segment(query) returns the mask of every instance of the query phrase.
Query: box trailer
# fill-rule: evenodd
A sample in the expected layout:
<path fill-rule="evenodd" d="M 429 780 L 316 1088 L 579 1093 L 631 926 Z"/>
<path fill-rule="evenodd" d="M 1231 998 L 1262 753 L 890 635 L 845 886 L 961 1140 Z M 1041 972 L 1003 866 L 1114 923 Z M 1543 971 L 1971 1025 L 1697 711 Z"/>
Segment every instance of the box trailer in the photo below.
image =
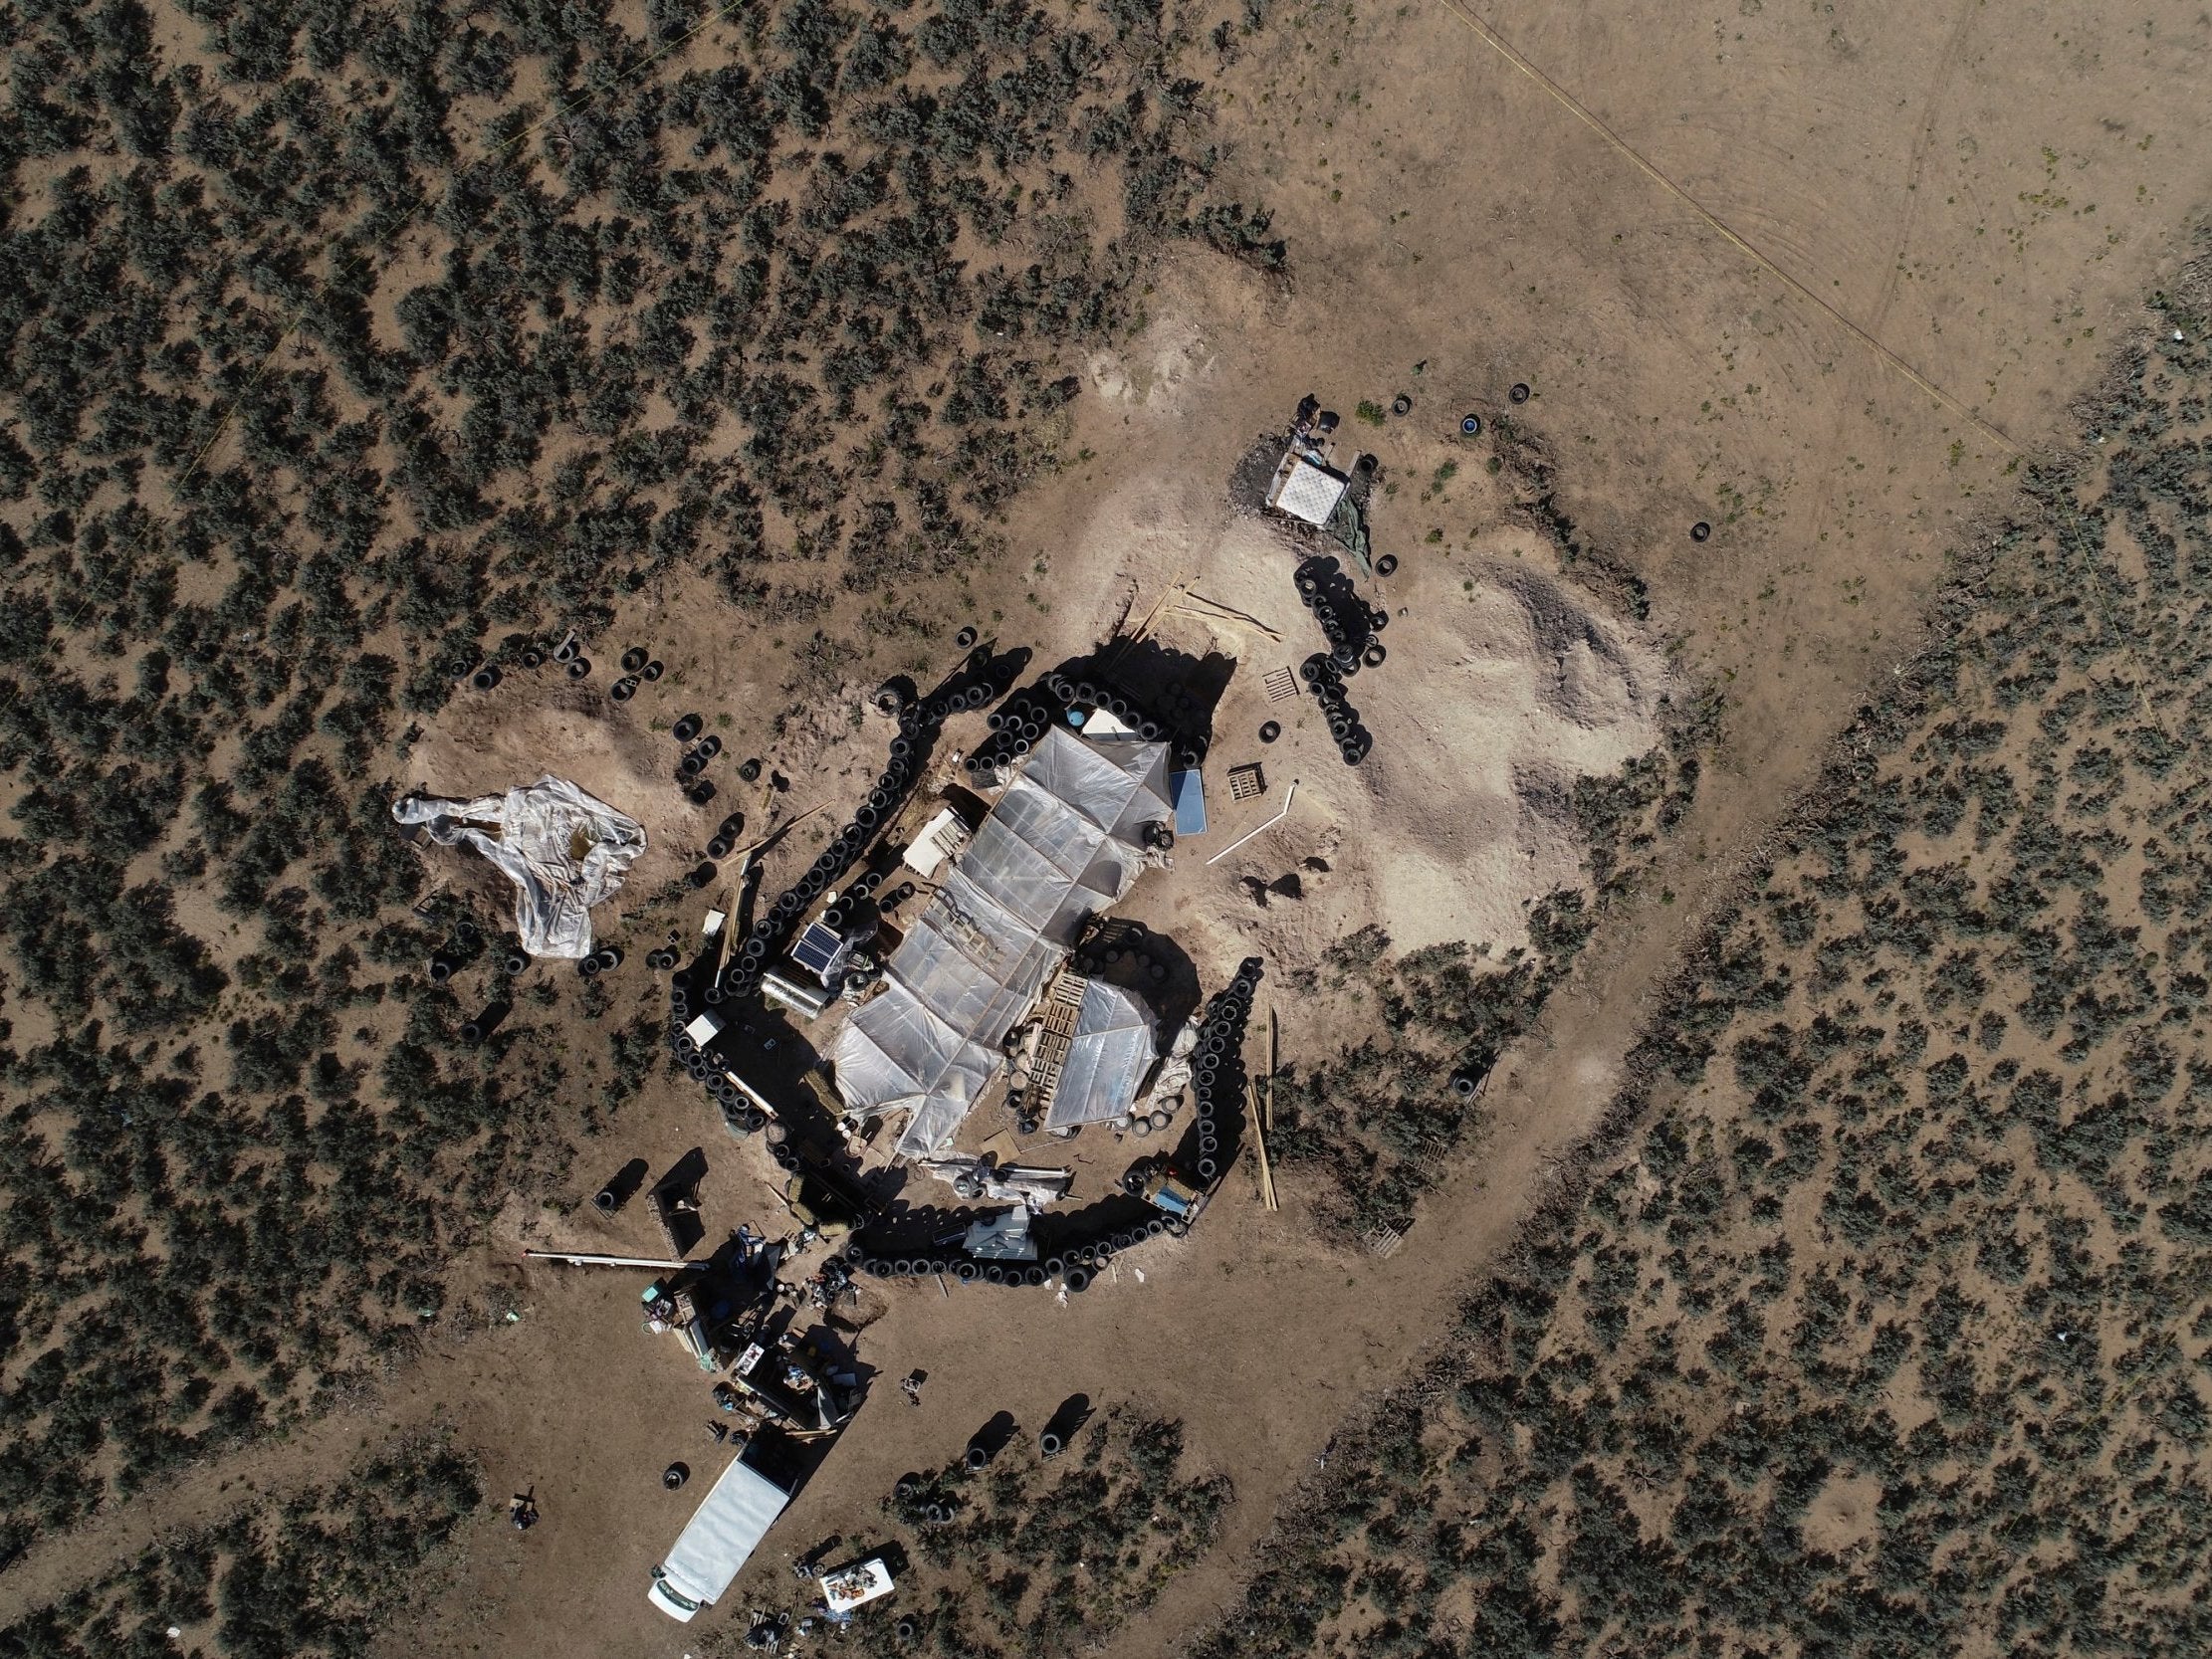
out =
<path fill-rule="evenodd" d="M 679 1622 L 687 1622 L 721 1596 L 791 1499 L 791 1486 L 764 1471 L 755 1461 L 756 1440 L 724 1471 L 653 1574 L 648 1597 L 656 1607 Z"/>

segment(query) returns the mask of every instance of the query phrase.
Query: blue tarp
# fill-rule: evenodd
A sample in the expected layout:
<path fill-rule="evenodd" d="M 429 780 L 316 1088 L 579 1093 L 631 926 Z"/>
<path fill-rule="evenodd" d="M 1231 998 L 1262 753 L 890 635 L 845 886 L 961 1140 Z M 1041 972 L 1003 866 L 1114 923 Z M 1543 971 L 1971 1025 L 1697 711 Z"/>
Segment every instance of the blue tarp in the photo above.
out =
<path fill-rule="evenodd" d="M 1174 811 L 1174 829 L 1179 840 L 1204 834 L 1208 827 L 1202 775 L 1196 768 L 1170 773 L 1169 780 L 1170 797 Z"/>

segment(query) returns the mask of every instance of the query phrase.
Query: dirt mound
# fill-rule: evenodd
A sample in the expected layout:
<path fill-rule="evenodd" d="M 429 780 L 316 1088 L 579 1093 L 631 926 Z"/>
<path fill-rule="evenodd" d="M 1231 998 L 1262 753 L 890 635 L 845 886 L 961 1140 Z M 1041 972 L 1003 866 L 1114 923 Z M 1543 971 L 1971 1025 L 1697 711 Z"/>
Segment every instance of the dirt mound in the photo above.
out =
<path fill-rule="evenodd" d="M 1577 779 L 1610 772 L 1659 741 L 1658 709 L 1668 675 L 1661 652 L 1644 630 L 1559 576 L 1552 547 L 1530 529 L 1494 525 L 1461 549 L 1406 552 L 1390 579 L 1362 578 L 1336 544 L 1234 509 L 1177 476 L 1157 476 L 1116 491 L 1086 527 L 1070 565 L 1098 586 L 1069 604 L 1081 614 L 1112 614 L 1112 600 L 1134 589 L 1140 619 L 1171 580 L 1257 619 L 1274 633 L 1208 620 L 1171 606 L 1154 619 L 1155 637 L 1196 657 L 1217 650 L 1237 659 L 1237 670 L 1215 720 L 1215 747 L 1207 768 L 1213 832 L 1178 855 L 1167 907 L 1179 929 L 1213 933 L 1222 961 L 1257 947 L 1279 962 L 1311 962 L 1331 941 L 1376 923 L 1401 950 L 1463 937 L 1498 954 L 1525 939 L 1528 908 L 1545 894 L 1583 881 L 1583 854 L 1570 807 Z M 1345 693 L 1375 744 L 1362 766 L 1346 767 L 1312 697 L 1269 704 L 1261 683 L 1270 668 L 1294 669 L 1325 642 L 1298 600 L 1292 571 L 1315 552 L 1342 557 L 1363 598 L 1388 610 L 1385 662 L 1348 680 Z M 1213 868 L 1204 862 L 1274 813 L 1295 778 L 1299 795 L 1285 823 Z M 1225 774 L 1243 761 L 1261 762 L 1268 787 L 1255 801 L 1230 801 Z M 1255 733 L 1267 720 L 1282 726 L 1280 739 L 1262 746 Z M 1275 885 L 1291 873 L 1303 876 L 1295 898 Z"/>

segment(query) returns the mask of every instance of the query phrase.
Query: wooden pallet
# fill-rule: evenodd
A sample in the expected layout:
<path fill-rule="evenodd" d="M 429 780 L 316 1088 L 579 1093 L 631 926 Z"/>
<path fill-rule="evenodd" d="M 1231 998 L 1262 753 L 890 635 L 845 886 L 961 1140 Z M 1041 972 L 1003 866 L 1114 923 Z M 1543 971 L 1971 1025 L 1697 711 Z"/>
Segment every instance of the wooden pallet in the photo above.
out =
<path fill-rule="evenodd" d="M 1298 694 L 1298 684 L 1292 669 L 1285 667 L 1268 671 L 1263 677 L 1263 689 L 1268 703 L 1277 703 L 1295 699 Z"/>
<path fill-rule="evenodd" d="M 1260 797 L 1265 791 L 1264 774 L 1258 761 L 1232 766 L 1228 773 L 1231 801 L 1238 801 Z"/>
<path fill-rule="evenodd" d="M 1042 1011 L 1042 1024 L 1028 1082 L 1028 1109 L 1040 1121 L 1049 1110 L 1075 1032 L 1078 1014 L 1088 980 L 1083 976 L 1064 970 L 1054 981 L 1047 994 Z"/>

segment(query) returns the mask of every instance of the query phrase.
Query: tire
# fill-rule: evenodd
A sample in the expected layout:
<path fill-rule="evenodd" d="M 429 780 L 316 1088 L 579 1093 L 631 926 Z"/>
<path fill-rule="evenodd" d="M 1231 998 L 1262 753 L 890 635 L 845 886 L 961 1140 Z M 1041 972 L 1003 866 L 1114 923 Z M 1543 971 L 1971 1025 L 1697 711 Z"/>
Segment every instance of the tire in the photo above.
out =
<path fill-rule="evenodd" d="M 1269 721 L 1262 724 L 1257 732 L 1259 741 L 1264 744 L 1271 744 L 1279 738 L 1282 729 L 1278 722 Z"/>
<path fill-rule="evenodd" d="M 530 962 L 529 956 L 521 950 L 507 953 L 502 964 L 506 972 L 511 976 L 520 974 L 527 970 Z"/>
<path fill-rule="evenodd" d="M 587 658 L 578 657 L 569 661 L 566 668 L 566 677 L 573 681 L 579 681 L 589 676 L 591 672 L 591 665 Z"/>
<path fill-rule="evenodd" d="M 1218 1137 L 1210 1133 L 1203 1133 L 1199 1139 L 1199 1149 L 1202 1156 L 1212 1156 L 1219 1150 Z"/>
<path fill-rule="evenodd" d="M 477 670 L 470 677 L 470 683 L 473 689 L 479 692 L 487 692 L 497 687 L 501 678 L 498 669 L 488 665 Z"/>
<path fill-rule="evenodd" d="M 955 643 L 957 648 L 965 651 L 976 645 L 979 638 L 978 630 L 972 626 L 964 626 L 955 634 Z"/>
<path fill-rule="evenodd" d="M 990 1454 L 988 1449 L 980 1443 L 973 1443 L 966 1449 L 963 1460 L 965 1468 L 971 1473 L 980 1473 L 987 1468 L 990 1461 Z"/>
<path fill-rule="evenodd" d="M 1449 1086 L 1454 1096 L 1463 1101 L 1470 1101 L 1475 1097 L 1478 1085 L 1474 1077 L 1463 1072 L 1452 1075 Z"/>
<path fill-rule="evenodd" d="M 1362 654 L 1362 663 L 1369 668 L 1380 667 L 1387 657 L 1387 650 L 1380 641 L 1371 641 Z"/>
<path fill-rule="evenodd" d="M 1197 1168 L 1200 1180 L 1211 1183 L 1218 1173 L 1218 1166 L 1214 1158 L 1202 1156 L 1198 1161 Z"/>
<path fill-rule="evenodd" d="M 1079 1294 L 1085 1290 L 1092 1281 L 1091 1270 L 1082 1266 L 1076 1266 L 1069 1269 L 1063 1279 L 1063 1288 L 1071 1294 Z"/>
<path fill-rule="evenodd" d="M 871 1258 L 865 1261 L 862 1271 L 871 1277 L 880 1278 L 889 1277 L 891 1265 L 887 1260 L 880 1258 Z"/>
<path fill-rule="evenodd" d="M 985 1266 L 983 1270 L 983 1276 L 986 1282 L 993 1285 L 1002 1285 L 1005 1280 L 1005 1269 L 997 1263 L 993 1263 Z"/>
<path fill-rule="evenodd" d="M 644 668 L 648 660 L 648 653 L 641 648 L 632 648 L 623 653 L 620 659 L 620 667 L 625 674 L 635 674 Z"/>
<path fill-rule="evenodd" d="M 1066 1265 L 1065 1261 L 1060 1257 L 1055 1256 L 1047 1259 L 1042 1265 L 1048 1278 L 1056 1279 L 1062 1277 L 1065 1271 Z"/>
<path fill-rule="evenodd" d="M 637 680 L 626 677 L 612 685 L 609 694 L 612 700 L 618 703 L 625 703 L 633 697 L 637 689 Z"/>
<path fill-rule="evenodd" d="M 1143 1231 L 1148 1238 L 1158 1237 L 1166 1233 L 1167 1227 L 1166 1219 L 1157 1217 L 1147 1221 L 1144 1225 Z"/>
<path fill-rule="evenodd" d="M 452 962 L 441 956 L 433 956 L 429 961 L 427 969 L 428 975 L 433 984 L 442 984 L 451 978 L 454 970 Z"/>
<path fill-rule="evenodd" d="M 690 743 L 699 733 L 703 726 L 703 720 L 698 715 L 688 715 L 679 719 L 671 729 L 671 736 L 678 743 Z"/>
<path fill-rule="evenodd" d="M 525 649 L 521 655 L 521 666 L 527 670 L 535 670 L 543 666 L 545 661 L 545 652 L 534 647 Z"/>
<path fill-rule="evenodd" d="M 1509 394 L 1510 401 L 1516 404 L 1522 404 L 1528 401 L 1532 394 L 1530 386 L 1525 383 L 1515 383 L 1511 388 Z"/>
<path fill-rule="evenodd" d="M 657 682 L 665 671 L 664 666 L 659 660 L 649 660 L 640 672 L 640 678 L 647 683 Z"/>
<path fill-rule="evenodd" d="M 1708 539 L 1711 533 L 1711 527 L 1709 522 L 1701 520 L 1696 522 L 1691 526 L 1690 535 L 1692 540 L 1700 543 Z"/>
<path fill-rule="evenodd" d="M 686 798 L 692 805 L 704 807 L 714 799 L 717 793 L 717 786 L 710 780 L 700 780 L 686 790 Z"/>
<path fill-rule="evenodd" d="M 954 1275 L 961 1283 L 974 1283 L 980 1276 L 982 1271 L 978 1263 L 967 1260 L 962 1260 L 954 1265 Z"/>
<path fill-rule="evenodd" d="M 1375 570 L 1378 576 L 1387 577 L 1395 573 L 1400 563 L 1395 555 L 1386 554 L 1378 558 L 1375 564 Z"/>
<path fill-rule="evenodd" d="M 1064 1439 L 1057 1432 L 1047 1429 L 1039 1435 L 1039 1449 L 1042 1456 L 1048 1459 L 1059 1455 L 1064 1449 Z"/>

